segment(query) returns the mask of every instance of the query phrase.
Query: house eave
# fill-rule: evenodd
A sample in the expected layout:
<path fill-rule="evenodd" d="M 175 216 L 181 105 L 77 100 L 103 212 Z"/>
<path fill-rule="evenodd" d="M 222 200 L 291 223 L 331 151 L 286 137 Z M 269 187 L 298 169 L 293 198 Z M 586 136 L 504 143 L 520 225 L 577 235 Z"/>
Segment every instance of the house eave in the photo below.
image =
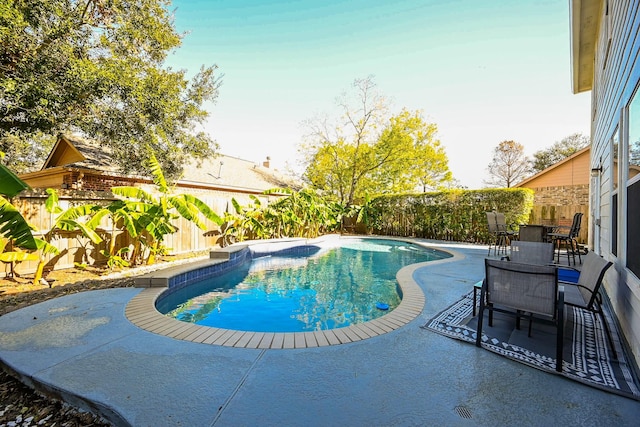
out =
<path fill-rule="evenodd" d="M 602 4 L 602 0 L 570 0 L 571 65 L 572 83 L 572 90 L 574 94 L 591 90 L 593 83 L 595 57 L 598 28 L 600 24 L 600 19 Z"/>

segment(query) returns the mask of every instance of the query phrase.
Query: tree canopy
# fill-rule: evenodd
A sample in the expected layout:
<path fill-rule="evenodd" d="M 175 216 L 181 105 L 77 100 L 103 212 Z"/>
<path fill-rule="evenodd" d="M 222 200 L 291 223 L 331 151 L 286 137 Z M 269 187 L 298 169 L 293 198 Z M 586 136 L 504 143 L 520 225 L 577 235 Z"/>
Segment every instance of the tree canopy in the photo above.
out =
<path fill-rule="evenodd" d="M 556 142 L 550 147 L 546 149 L 538 151 L 533 154 L 533 158 L 531 164 L 532 171 L 535 173 L 539 172 L 560 161 L 572 155 L 583 148 L 589 145 L 589 138 L 581 133 L 576 133 L 566 137 L 561 140 Z"/>
<path fill-rule="evenodd" d="M 189 81 L 185 70 L 174 70 L 163 65 L 167 55 L 180 46 L 182 37 L 174 28 L 168 0 L 13 0 L 0 5 L 0 150 L 7 152 L 5 163 L 20 171 L 33 166 L 37 159 L 47 152 L 59 132 L 76 132 L 110 147 L 119 165 L 126 171 L 143 171 L 142 160 L 148 157 L 148 147 L 154 151 L 169 176 L 177 173 L 185 155 L 191 154 L 197 157 L 214 154 L 217 146 L 211 138 L 197 129 L 207 116 L 202 103 L 216 99 L 220 80 L 214 74 L 216 66 L 203 67 Z"/>
<path fill-rule="evenodd" d="M 503 141 L 494 149 L 494 155 L 490 163 L 487 168 L 490 178 L 486 183 L 492 186 L 503 187 L 508 188 L 526 177 L 529 173 L 529 159 L 525 156 L 523 145 L 511 140 Z"/>
<path fill-rule="evenodd" d="M 388 117 L 388 104 L 385 98 L 378 93 L 372 77 L 356 79 L 352 85 L 353 93 L 343 93 L 337 103 L 342 115 L 333 126 L 325 119 L 310 120 L 306 124 L 310 131 L 307 144 L 301 149 L 307 163 L 304 177 L 311 186 L 333 196 L 347 206 L 362 202 L 367 195 L 376 195 L 438 188 L 452 180 L 445 151 L 437 137 L 437 126 L 424 120 L 420 113 L 403 110 L 395 116 Z"/>

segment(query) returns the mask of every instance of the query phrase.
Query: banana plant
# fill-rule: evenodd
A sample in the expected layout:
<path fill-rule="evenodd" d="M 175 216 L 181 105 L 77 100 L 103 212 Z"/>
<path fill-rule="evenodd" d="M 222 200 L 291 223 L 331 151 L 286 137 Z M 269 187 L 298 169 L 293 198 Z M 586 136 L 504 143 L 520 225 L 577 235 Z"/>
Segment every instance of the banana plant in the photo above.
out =
<path fill-rule="evenodd" d="M 19 211 L 5 196 L 12 197 L 29 188 L 27 184 L 5 167 L 0 164 L 0 261 L 11 264 L 12 275 L 14 263 L 32 260 L 34 261 L 43 259 L 37 252 L 43 255 L 59 253 L 58 249 L 43 240 L 33 236 L 33 228 L 26 220 Z M 39 283 L 44 266 L 44 262 L 39 262 L 34 279 L 34 284 Z"/>
<path fill-rule="evenodd" d="M 249 239 L 263 239 L 285 237 L 305 237 L 310 238 L 339 229 L 344 212 L 344 208 L 338 203 L 333 203 L 324 199 L 311 189 L 305 189 L 298 191 L 282 188 L 274 188 L 266 191 L 262 194 L 287 196 L 279 200 L 263 207 L 261 201 L 255 196 L 250 196 L 253 202 L 245 207 L 240 206 L 235 199 L 231 201 L 235 212 L 226 212 L 220 238 L 218 242 L 222 246 L 238 241 Z"/>
<path fill-rule="evenodd" d="M 268 232 L 265 228 L 265 220 L 261 202 L 256 196 L 250 194 L 251 203 L 244 207 L 239 204 L 235 198 L 230 199 L 234 211 L 230 213 L 228 208 L 224 215 L 221 226 L 221 234 L 218 242 L 222 247 L 237 242 L 254 239 L 267 238 Z"/>
<path fill-rule="evenodd" d="M 264 194 L 278 194 L 288 196 L 269 205 L 270 210 L 277 212 L 280 223 L 277 227 L 289 236 L 313 238 L 321 234 L 334 231 L 340 227 L 344 209 L 339 203 L 335 203 L 325 199 L 311 189 L 303 189 L 299 191 L 294 191 L 289 189 L 278 188 L 267 190 Z"/>
<path fill-rule="evenodd" d="M 112 193 L 121 199 L 116 210 L 112 210 L 124 221 L 126 229 L 134 240 L 134 249 L 130 259 L 134 260 L 141 254 L 142 246 L 146 247 L 149 253 L 146 259 L 146 264 L 153 264 L 155 260 L 155 255 L 163 250 L 162 243 L 166 235 L 174 233 L 178 230 L 172 222 L 180 217 L 192 222 L 202 229 L 206 228 L 204 219 L 207 219 L 219 225 L 224 221 L 204 202 L 192 195 L 186 194 L 173 194 L 174 188 L 169 188 L 160 164 L 152 153 L 148 163 L 158 195 L 152 194 L 139 187 L 121 186 L 112 188 Z"/>

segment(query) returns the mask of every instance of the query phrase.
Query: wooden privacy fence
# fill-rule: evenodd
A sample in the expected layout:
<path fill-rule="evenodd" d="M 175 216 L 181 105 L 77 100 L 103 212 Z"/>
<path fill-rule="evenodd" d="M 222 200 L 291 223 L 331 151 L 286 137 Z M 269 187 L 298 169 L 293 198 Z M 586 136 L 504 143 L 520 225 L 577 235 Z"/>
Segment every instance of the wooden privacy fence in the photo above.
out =
<path fill-rule="evenodd" d="M 553 225 L 557 225 L 562 227 L 560 231 L 565 232 L 571 227 L 573 219 L 575 213 L 583 213 L 580 232 L 578 238 L 578 242 L 582 244 L 587 244 L 589 225 L 590 221 L 588 205 L 578 205 L 572 204 L 558 205 L 534 204 L 530 215 L 529 224 Z"/>

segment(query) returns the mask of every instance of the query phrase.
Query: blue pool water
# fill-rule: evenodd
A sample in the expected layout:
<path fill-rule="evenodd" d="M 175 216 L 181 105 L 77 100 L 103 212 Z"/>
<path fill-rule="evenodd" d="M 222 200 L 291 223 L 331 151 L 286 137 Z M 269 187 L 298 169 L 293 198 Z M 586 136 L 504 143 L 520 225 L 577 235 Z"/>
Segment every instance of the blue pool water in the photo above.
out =
<path fill-rule="evenodd" d="M 156 304 L 159 311 L 179 320 L 214 327 L 246 331 L 269 332 L 294 332 L 323 330 L 343 327 L 372 320 L 385 314 L 397 307 L 401 300 L 395 275 L 405 265 L 450 257 L 448 253 L 400 241 L 377 239 L 340 239 L 340 247 L 316 248 L 313 255 L 292 254 L 290 250 L 284 255 L 274 254 L 257 258 L 239 265 L 236 269 L 188 286 L 160 299 Z"/>

